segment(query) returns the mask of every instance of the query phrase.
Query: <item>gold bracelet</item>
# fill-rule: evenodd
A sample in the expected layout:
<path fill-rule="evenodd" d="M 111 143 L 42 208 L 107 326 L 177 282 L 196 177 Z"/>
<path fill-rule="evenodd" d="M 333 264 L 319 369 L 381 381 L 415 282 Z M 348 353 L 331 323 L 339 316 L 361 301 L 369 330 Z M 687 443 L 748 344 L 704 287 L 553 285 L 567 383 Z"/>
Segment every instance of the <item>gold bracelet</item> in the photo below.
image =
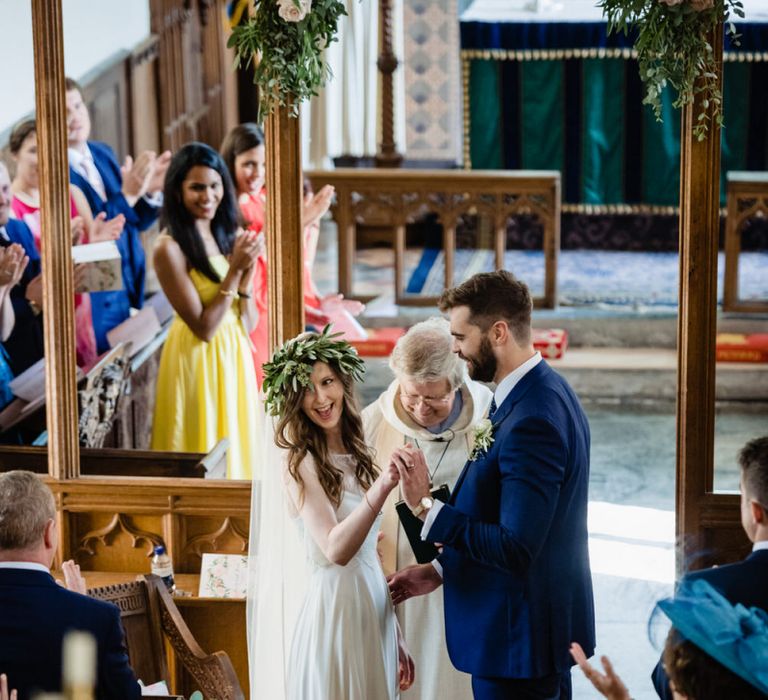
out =
<path fill-rule="evenodd" d="M 220 288 L 219 293 L 223 296 L 228 297 L 234 299 L 238 299 L 239 297 L 238 293 L 235 291 L 228 291 Z"/>

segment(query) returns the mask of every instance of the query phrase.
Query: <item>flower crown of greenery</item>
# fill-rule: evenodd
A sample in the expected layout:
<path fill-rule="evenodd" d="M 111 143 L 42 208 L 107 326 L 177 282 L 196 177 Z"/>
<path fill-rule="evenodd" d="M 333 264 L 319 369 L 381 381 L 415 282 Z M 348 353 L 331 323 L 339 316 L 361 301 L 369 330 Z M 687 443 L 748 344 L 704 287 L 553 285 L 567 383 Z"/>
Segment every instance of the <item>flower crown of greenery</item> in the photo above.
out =
<path fill-rule="evenodd" d="M 327 325 L 320 334 L 302 335 L 288 341 L 274 353 L 272 360 L 263 365 L 264 375 L 263 388 L 266 394 L 265 404 L 271 416 L 282 415 L 285 403 L 285 389 L 290 385 L 294 391 L 311 386 L 310 376 L 315 362 L 323 362 L 331 365 L 342 374 L 349 375 L 356 381 L 361 381 L 365 371 L 364 363 L 355 350 L 347 341 L 336 340 L 342 333 L 331 334 L 331 326 Z"/>

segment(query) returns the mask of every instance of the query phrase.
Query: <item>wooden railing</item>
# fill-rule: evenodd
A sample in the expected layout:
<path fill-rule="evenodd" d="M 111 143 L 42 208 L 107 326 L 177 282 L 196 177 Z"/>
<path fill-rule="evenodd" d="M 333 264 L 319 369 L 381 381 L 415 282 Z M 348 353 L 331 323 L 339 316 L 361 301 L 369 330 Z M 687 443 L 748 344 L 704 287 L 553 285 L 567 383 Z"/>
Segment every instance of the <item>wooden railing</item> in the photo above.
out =
<path fill-rule="evenodd" d="M 768 312 L 768 299 L 742 299 L 739 295 L 739 258 L 741 251 L 741 242 L 742 230 L 746 222 L 754 218 L 768 216 L 768 172 L 727 172 L 727 214 L 725 234 L 725 261 L 723 303 L 723 311 L 753 312 L 762 313 Z"/>
<path fill-rule="evenodd" d="M 332 171 L 315 171 L 306 173 L 316 191 L 327 183 L 336 188 L 336 201 L 331 211 L 339 230 L 338 286 L 344 296 L 362 298 L 353 288 L 353 266 L 357 253 L 357 224 L 391 228 L 394 232 L 395 274 L 395 302 L 404 305 L 428 305 L 436 303 L 436 294 L 407 293 L 405 275 L 406 225 L 415 223 L 432 213 L 442 226 L 442 251 L 444 255 L 444 288 L 452 286 L 461 280 L 455 277 L 456 231 L 463 217 L 475 216 L 491 229 L 495 269 L 503 268 L 508 220 L 521 216 L 536 216 L 543 226 L 544 274 L 544 293 L 533 301 L 538 307 L 555 308 L 557 297 L 557 262 L 560 240 L 560 218 L 561 206 L 560 173 L 555 171 L 475 171 L 388 169 L 339 169 Z"/>

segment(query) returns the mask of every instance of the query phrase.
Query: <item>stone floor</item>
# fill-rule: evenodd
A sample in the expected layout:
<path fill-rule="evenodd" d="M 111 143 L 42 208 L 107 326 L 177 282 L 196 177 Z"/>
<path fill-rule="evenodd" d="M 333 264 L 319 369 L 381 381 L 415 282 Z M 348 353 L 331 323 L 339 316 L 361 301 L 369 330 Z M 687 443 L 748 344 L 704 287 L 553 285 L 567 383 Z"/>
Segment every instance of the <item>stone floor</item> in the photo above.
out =
<path fill-rule="evenodd" d="M 649 678 L 666 634 L 666 623 L 652 612 L 657 600 L 671 594 L 674 577 L 674 518 L 676 337 L 676 312 L 650 309 L 618 310 L 597 307 L 540 311 L 533 316 L 535 325 L 567 328 L 572 344 L 563 360 L 552 363 L 576 389 L 587 408 L 592 434 L 589 523 L 591 556 L 597 616 L 598 654 L 608 654 L 636 700 L 655 699 Z M 768 432 L 768 372 L 760 365 L 717 365 L 718 408 L 715 430 L 715 485 L 717 489 L 738 490 L 738 472 L 735 461 L 738 450 L 747 440 Z M 435 308 L 397 307 L 387 293 L 369 305 L 362 323 L 369 327 L 408 325 L 436 313 Z M 364 253 L 355 262 L 355 283 L 376 293 L 393 284 L 392 254 L 379 251 L 376 255 Z M 315 271 L 319 288 L 326 293 L 337 290 L 335 231 L 324 230 Z M 393 378 L 384 358 L 366 361 L 368 372 L 358 397 L 364 406 L 373 401 Z M 768 319 L 720 318 L 721 329 L 736 332 L 768 332 Z M 574 675 L 574 698 L 585 699 L 599 697 L 578 671 Z"/>

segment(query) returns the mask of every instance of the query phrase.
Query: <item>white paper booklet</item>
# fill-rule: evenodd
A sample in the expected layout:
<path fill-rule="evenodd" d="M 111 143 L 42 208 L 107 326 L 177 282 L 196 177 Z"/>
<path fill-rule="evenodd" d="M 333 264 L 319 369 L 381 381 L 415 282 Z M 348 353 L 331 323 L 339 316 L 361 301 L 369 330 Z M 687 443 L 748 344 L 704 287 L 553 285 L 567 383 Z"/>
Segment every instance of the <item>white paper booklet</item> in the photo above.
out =
<path fill-rule="evenodd" d="M 198 596 L 203 597 L 226 598 L 245 598 L 247 591 L 248 567 L 248 557 L 244 555 L 233 555 L 214 553 L 202 554 L 202 561 L 200 581 Z"/>
<path fill-rule="evenodd" d="M 36 362 L 8 383 L 12 393 L 19 398 L 25 401 L 32 402 L 45 394 L 45 360 L 42 358 Z"/>

